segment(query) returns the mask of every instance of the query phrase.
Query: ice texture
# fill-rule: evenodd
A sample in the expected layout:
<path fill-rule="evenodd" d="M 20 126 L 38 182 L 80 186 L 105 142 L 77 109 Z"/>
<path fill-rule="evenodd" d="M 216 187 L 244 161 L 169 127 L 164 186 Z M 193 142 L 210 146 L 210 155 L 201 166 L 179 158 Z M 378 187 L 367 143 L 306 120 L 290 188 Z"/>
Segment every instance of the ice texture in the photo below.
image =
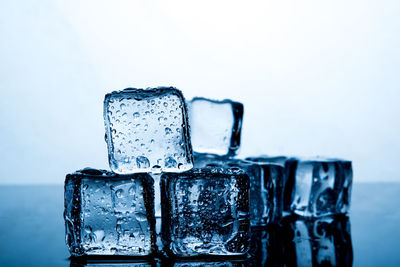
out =
<path fill-rule="evenodd" d="M 352 266 L 353 256 L 351 240 L 349 219 L 345 216 L 328 217 L 324 217 L 310 220 L 298 219 L 294 217 L 288 217 L 284 220 L 282 233 L 284 233 L 285 253 L 286 266 Z"/>
<path fill-rule="evenodd" d="M 215 168 L 193 169 L 187 172 L 178 174 L 168 173 L 163 174 L 161 179 L 162 189 L 162 232 L 165 252 L 179 257 L 216 255 L 228 256 L 245 254 L 249 248 L 250 231 L 249 210 L 249 176 L 237 168 Z"/>
<path fill-rule="evenodd" d="M 72 256 L 93 255 L 114 255 L 143 256 L 152 254 L 156 249 L 155 243 L 156 237 L 155 232 L 154 199 L 153 179 L 147 174 L 139 174 L 120 176 L 103 170 L 85 169 L 66 176 L 65 185 L 65 198 L 64 215 L 66 230 L 66 242 Z"/>
<path fill-rule="evenodd" d="M 241 139 L 241 129 L 243 114 L 243 106 L 241 103 L 228 100 L 219 101 L 196 97 L 189 102 L 189 110 L 190 118 L 192 143 L 194 151 L 198 153 L 210 153 L 220 155 L 234 156 L 239 148 Z"/>
<path fill-rule="evenodd" d="M 284 164 L 285 169 L 283 210 L 287 213 L 294 213 L 301 216 L 308 217 L 317 217 L 336 214 L 343 214 L 348 213 L 350 205 L 353 173 L 351 161 L 339 159 L 319 157 L 311 158 L 289 157 L 280 156 L 276 157 L 272 157 L 262 156 L 264 157 L 248 158 L 250 160 L 262 162 L 266 161 Z"/>
<path fill-rule="evenodd" d="M 252 226 L 264 226 L 270 223 L 279 223 L 282 216 L 283 202 L 283 187 L 285 179 L 284 176 L 284 168 L 282 164 L 278 164 L 267 161 L 263 161 L 260 159 L 244 160 L 228 158 L 210 154 L 196 154 L 194 160 L 194 164 L 196 168 L 213 167 L 236 167 L 244 170 L 250 179 L 250 218 Z"/>
<path fill-rule="evenodd" d="M 189 132 L 187 109 L 184 98 L 180 90 L 172 88 L 138 89 L 129 88 L 122 91 L 106 94 L 104 102 L 104 116 L 110 169 L 119 174 L 129 174 L 139 172 L 182 172 L 193 168 L 193 156 Z"/>
<path fill-rule="evenodd" d="M 287 181 L 285 186 L 287 191 L 285 194 L 286 207 L 292 212 L 298 215 L 306 217 L 317 217 L 335 214 L 344 214 L 349 211 L 351 194 L 352 180 L 352 165 L 350 161 L 335 159 L 316 158 L 314 159 L 291 159 L 286 162 L 287 173 Z"/>

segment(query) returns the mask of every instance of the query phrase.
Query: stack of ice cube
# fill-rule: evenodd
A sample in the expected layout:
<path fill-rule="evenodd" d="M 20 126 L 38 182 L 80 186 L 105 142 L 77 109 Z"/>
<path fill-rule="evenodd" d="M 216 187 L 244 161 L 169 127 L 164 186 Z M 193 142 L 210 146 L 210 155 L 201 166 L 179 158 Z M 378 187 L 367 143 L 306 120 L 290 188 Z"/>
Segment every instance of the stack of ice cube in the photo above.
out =
<path fill-rule="evenodd" d="M 168 256 L 182 257 L 205 256 L 242 256 L 251 255 L 251 248 L 254 244 L 254 237 L 275 225 L 279 225 L 284 215 L 293 214 L 310 219 L 347 213 L 349 208 L 352 178 L 351 162 L 337 159 L 310 159 L 258 156 L 241 159 L 236 156 L 239 150 L 244 107 L 241 103 L 230 100 L 220 101 L 197 97 L 186 103 L 182 92 L 175 88 L 160 87 L 151 89 L 128 89 L 107 94 L 104 101 L 104 116 L 110 171 L 87 168 L 67 175 L 65 182 L 65 210 L 66 240 L 71 256 L 111 255 L 134 256 L 149 256 L 163 251 Z M 161 243 L 157 242 L 156 223 L 156 207 L 161 210 Z"/>

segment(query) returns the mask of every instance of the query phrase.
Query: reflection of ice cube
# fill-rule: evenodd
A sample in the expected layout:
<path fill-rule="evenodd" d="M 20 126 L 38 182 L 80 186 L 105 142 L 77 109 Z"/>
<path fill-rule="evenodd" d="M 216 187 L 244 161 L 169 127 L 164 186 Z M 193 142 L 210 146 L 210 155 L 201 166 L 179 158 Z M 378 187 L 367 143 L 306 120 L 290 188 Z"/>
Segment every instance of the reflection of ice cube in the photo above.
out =
<path fill-rule="evenodd" d="M 141 260 L 139 259 L 131 259 L 127 260 L 121 259 L 114 259 L 116 260 L 109 259 L 105 260 L 99 259 L 87 259 L 71 258 L 70 261 L 71 259 L 70 267 L 149 267 L 156 266 L 156 262 L 153 260 L 145 259 Z"/>
<path fill-rule="evenodd" d="M 251 233 L 251 247 L 249 253 L 251 257 L 249 266 L 283 266 L 284 260 L 284 249 L 282 240 L 281 231 L 279 225 L 270 225 L 267 227 L 256 227 L 252 228 Z"/>
<path fill-rule="evenodd" d="M 180 256 L 211 255 L 242 255 L 247 252 L 249 243 L 249 178 L 242 170 L 235 168 L 226 169 L 222 168 L 206 168 L 204 169 L 194 169 L 188 172 L 177 174 L 169 173 L 163 174 L 161 179 L 162 187 L 162 231 L 164 248 L 168 253 Z"/>
<path fill-rule="evenodd" d="M 122 255 L 139 256 L 151 254 L 155 249 L 155 231 L 153 178 L 146 174 L 140 174 L 120 176 L 105 171 L 90 169 L 86 169 L 67 175 L 65 183 L 65 208 L 64 215 L 66 226 L 66 238 L 71 254 L 75 256 L 86 255 Z"/>
<path fill-rule="evenodd" d="M 217 101 L 198 97 L 193 99 L 189 102 L 191 133 L 192 142 L 194 151 L 200 153 L 211 153 L 219 155 L 235 155 L 240 146 L 241 129 L 243 113 L 243 104 L 229 100 Z"/>
<path fill-rule="evenodd" d="M 246 260 L 240 259 L 231 259 L 233 258 L 225 259 L 219 259 L 221 260 L 210 258 L 212 259 L 191 259 L 193 260 L 185 259 L 177 259 L 174 264 L 173 266 L 176 267 L 241 267 L 248 266 Z"/>
<path fill-rule="evenodd" d="M 344 216 L 336 217 L 323 217 L 311 220 L 299 219 L 289 217 L 285 219 L 283 225 L 285 235 L 285 258 L 288 262 L 288 266 L 352 266 L 352 249 L 350 231 L 350 224 L 348 218 Z"/>
<path fill-rule="evenodd" d="M 126 174 L 138 172 L 181 172 L 193 168 L 192 153 L 189 132 L 187 111 L 185 101 L 181 92 L 174 88 L 158 88 L 154 89 L 126 89 L 122 91 L 107 94 L 104 101 L 104 116 L 106 131 L 106 140 L 108 147 L 110 168 L 115 172 L 121 174 Z"/>
<path fill-rule="evenodd" d="M 264 161 L 254 158 L 247 160 L 233 159 L 210 154 L 195 154 L 194 166 L 198 168 L 205 167 L 235 167 L 244 170 L 250 179 L 250 218 L 252 226 L 260 226 L 272 223 L 278 223 L 282 216 L 283 198 L 284 169 L 283 165 L 272 163 L 268 161 Z"/>

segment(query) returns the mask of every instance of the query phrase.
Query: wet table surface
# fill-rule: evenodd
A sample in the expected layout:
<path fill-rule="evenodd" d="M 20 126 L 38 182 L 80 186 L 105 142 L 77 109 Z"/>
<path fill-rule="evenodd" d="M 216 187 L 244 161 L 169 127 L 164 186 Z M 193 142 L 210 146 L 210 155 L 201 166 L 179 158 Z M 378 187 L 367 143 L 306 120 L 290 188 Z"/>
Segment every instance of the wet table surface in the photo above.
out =
<path fill-rule="evenodd" d="M 147 266 L 147 264 L 130 264 L 129 261 L 136 262 L 131 259 L 122 263 L 112 263 L 93 262 L 85 263 L 71 261 L 64 240 L 63 201 L 63 186 L 0 186 L 0 266 Z M 335 235 L 336 240 L 333 245 L 340 257 L 347 257 L 343 261 L 354 266 L 400 266 L 400 207 L 400 183 L 354 183 L 353 188 L 352 203 L 349 222 L 344 225 L 350 225 L 349 232 L 345 236 L 345 241 L 341 240 L 342 236 Z M 286 249 L 293 257 L 289 262 L 293 263 L 293 258 L 298 257 L 296 261 L 298 266 L 310 266 L 306 259 L 299 258 L 311 252 L 303 249 L 301 241 L 299 246 Z M 227 260 L 226 264 L 221 263 L 223 259 L 216 259 L 220 264 L 216 266 L 246 266 L 249 261 Z M 319 254 L 329 252 L 329 244 L 320 242 L 324 249 L 317 251 Z M 174 262 L 181 266 L 190 266 L 193 262 L 188 261 L 182 262 Z M 144 260 L 156 265 L 164 265 L 161 261 Z M 303 226 L 289 221 L 288 225 L 296 225 L 301 228 Z M 258 252 L 256 256 L 260 261 L 263 255 Z M 278 244 L 284 243 L 279 235 Z M 292 238 L 287 233 L 285 239 Z M 206 266 L 213 266 L 211 261 Z M 344 259 L 339 258 L 337 263 Z"/>

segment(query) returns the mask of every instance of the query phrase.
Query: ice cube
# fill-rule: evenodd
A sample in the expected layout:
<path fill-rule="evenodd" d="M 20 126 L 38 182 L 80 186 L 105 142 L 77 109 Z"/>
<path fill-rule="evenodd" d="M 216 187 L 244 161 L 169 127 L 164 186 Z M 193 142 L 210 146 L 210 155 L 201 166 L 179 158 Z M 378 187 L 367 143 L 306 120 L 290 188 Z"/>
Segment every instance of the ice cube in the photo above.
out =
<path fill-rule="evenodd" d="M 264 226 L 270 223 L 279 223 L 282 216 L 283 204 L 284 167 L 281 165 L 268 162 L 237 161 L 237 165 L 244 169 L 250 178 L 250 217 L 252 226 Z M 230 166 L 235 166 L 235 164 L 230 164 Z"/>
<path fill-rule="evenodd" d="M 316 217 L 335 214 L 343 214 L 349 212 L 352 182 L 352 166 L 351 161 L 336 159 L 314 158 L 316 159 L 292 159 L 286 162 L 286 166 L 288 175 L 286 185 L 286 208 L 290 208 L 290 211 L 301 216 L 310 217 Z"/>
<path fill-rule="evenodd" d="M 211 168 L 195 169 L 180 174 L 168 173 L 163 174 L 161 179 L 162 189 L 162 232 L 165 252 L 181 257 L 192 256 L 219 255 L 244 255 L 249 249 L 250 230 L 249 211 L 249 177 L 244 171 L 237 168 Z"/>
<path fill-rule="evenodd" d="M 283 224 L 284 241 L 285 245 L 285 258 L 287 266 L 352 266 L 353 255 L 350 232 L 350 226 L 349 219 L 345 216 L 341 216 L 331 217 L 327 216 L 312 220 L 298 219 L 294 217 L 286 217 Z"/>
<path fill-rule="evenodd" d="M 220 155 L 234 156 L 239 148 L 240 147 L 241 129 L 243 114 L 243 106 L 241 103 L 228 100 L 217 101 L 204 98 L 196 97 L 189 102 L 189 112 L 190 118 L 192 143 L 194 151 L 200 153 L 210 153 Z"/>
<path fill-rule="evenodd" d="M 337 214 L 344 214 L 349 211 L 351 194 L 352 180 L 353 175 L 351 161 L 339 159 L 332 159 L 320 157 L 310 158 L 282 157 L 265 157 L 251 158 L 251 160 L 277 162 L 280 164 L 284 163 L 285 167 L 285 173 L 283 209 L 286 213 L 294 213 L 301 216 L 310 217 L 316 217 Z"/>
<path fill-rule="evenodd" d="M 115 255 L 144 256 L 155 252 L 156 248 L 155 243 L 156 237 L 155 232 L 154 199 L 153 179 L 147 174 L 139 174 L 120 176 L 106 171 L 87 168 L 66 176 L 65 185 L 65 203 L 64 216 L 66 228 L 66 242 L 72 256 L 92 255 Z"/>
<path fill-rule="evenodd" d="M 260 159 L 252 158 L 252 160 L 244 160 L 228 158 L 210 154 L 196 154 L 194 160 L 194 164 L 196 168 L 213 167 L 236 167 L 244 170 L 250 179 L 250 220 L 252 226 L 264 226 L 270 223 L 279 223 L 282 216 L 283 202 L 283 187 L 285 179 L 284 176 L 284 165 L 272 163 L 268 161 L 263 161 Z"/>
<path fill-rule="evenodd" d="M 181 172 L 193 168 L 193 158 L 189 132 L 187 110 L 184 98 L 180 90 L 172 88 L 138 89 L 129 88 L 119 92 L 113 92 L 105 96 L 104 105 L 104 116 L 110 168 L 118 174 L 127 174 L 139 172 Z"/>

